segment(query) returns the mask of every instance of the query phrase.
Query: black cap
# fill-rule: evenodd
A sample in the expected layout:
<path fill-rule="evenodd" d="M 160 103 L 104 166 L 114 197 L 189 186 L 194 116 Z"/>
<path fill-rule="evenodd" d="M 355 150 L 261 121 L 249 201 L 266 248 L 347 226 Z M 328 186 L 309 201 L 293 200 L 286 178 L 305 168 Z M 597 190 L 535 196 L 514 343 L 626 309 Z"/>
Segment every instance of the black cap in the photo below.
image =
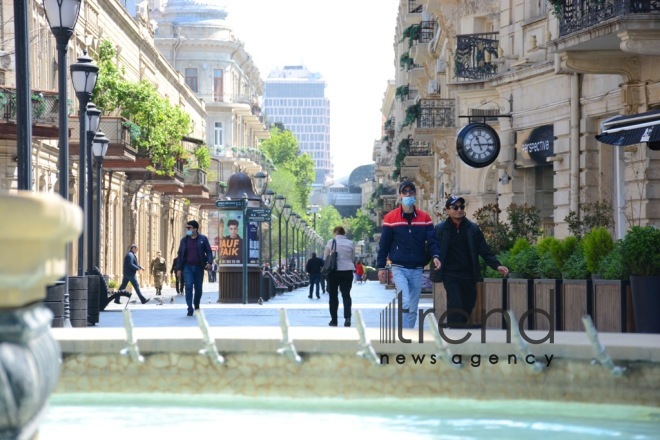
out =
<path fill-rule="evenodd" d="M 445 204 L 445 207 L 447 210 L 450 206 L 455 204 L 459 202 L 465 204 L 465 200 L 461 197 L 455 196 L 456 195 L 451 195 L 447 200 Z"/>
<path fill-rule="evenodd" d="M 416 191 L 416 189 L 415 184 L 411 181 L 402 181 L 399 187 L 399 193 L 401 193 L 404 188 L 409 187 L 414 191 Z"/>
<path fill-rule="evenodd" d="M 189 221 L 188 220 L 187 225 L 188 225 L 195 229 L 199 229 L 199 225 L 197 221 L 193 220 Z"/>

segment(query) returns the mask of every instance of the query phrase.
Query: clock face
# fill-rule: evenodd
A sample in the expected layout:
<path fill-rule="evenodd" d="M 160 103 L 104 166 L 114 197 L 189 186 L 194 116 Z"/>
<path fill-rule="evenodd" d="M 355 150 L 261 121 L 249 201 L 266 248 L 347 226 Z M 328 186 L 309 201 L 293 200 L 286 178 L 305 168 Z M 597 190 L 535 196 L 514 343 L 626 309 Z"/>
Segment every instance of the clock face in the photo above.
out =
<path fill-rule="evenodd" d="M 464 163 L 472 167 L 479 168 L 485 167 L 493 163 L 498 157 L 500 150 L 500 141 L 496 131 L 487 124 L 479 123 L 470 123 L 461 129 L 457 137 L 457 153 Z"/>

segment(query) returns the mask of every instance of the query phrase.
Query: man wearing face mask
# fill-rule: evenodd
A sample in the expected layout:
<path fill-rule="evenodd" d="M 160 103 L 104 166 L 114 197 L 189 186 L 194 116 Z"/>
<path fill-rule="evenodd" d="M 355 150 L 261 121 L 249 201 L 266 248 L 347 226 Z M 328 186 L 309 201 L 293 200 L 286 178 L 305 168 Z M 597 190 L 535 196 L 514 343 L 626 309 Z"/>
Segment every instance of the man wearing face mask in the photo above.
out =
<path fill-rule="evenodd" d="M 211 247 L 208 238 L 198 232 L 199 226 L 198 221 L 192 220 L 187 222 L 186 229 L 186 236 L 182 238 L 179 247 L 177 257 L 177 277 L 183 276 L 185 288 L 185 296 L 188 309 L 187 316 L 193 316 L 193 311 L 199 309 L 202 293 L 202 289 L 203 279 L 205 271 L 210 269 L 213 261 L 213 256 Z"/>
<path fill-rule="evenodd" d="M 439 253 L 442 269 L 431 272 L 431 281 L 436 282 L 443 282 L 447 297 L 447 327 L 464 327 L 468 320 L 475 305 L 477 294 L 477 281 L 480 277 L 479 255 L 491 267 L 499 271 L 503 276 L 507 276 L 509 270 L 500 263 L 490 249 L 486 242 L 482 232 L 476 224 L 465 218 L 465 199 L 453 195 L 444 203 L 449 218 L 435 226 L 435 232 L 439 245 Z"/>
<path fill-rule="evenodd" d="M 429 263 L 429 254 L 433 258 L 432 267 L 440 269 L 439 251 L 433 227 L 433 222 L 429 214 L 422 210 L 415 208 L 416 187 L 412 181 L 403 181 L 399 187 L 399 198 L 401 205 L 385 215 L 384 219 L 377 260 L 377 266 L 379 270 L 379 280 L 384 281 L 387 274 L 385 268 L 388 257 L 391 262 L 392 278 L 398 292 L 402 293 L 403 328 L 414 328 L 418 312 L 418 304 L 421 293 L 423 268 Z"/>

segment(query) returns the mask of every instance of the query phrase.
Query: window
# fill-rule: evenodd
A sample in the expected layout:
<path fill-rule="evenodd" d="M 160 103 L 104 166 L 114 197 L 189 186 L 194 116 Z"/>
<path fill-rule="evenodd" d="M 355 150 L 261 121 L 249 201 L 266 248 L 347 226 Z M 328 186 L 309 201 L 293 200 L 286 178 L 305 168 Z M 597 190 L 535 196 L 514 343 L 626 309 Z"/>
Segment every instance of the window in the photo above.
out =
<path fill-rule="evenodd" d="M 213 96 L 214 102 L 223 102 L 223 71 L 220 69 L 214 69 L 213 75 Z"/>
<path fill-rule="evenodd" d="M 214 127 L 214 145 L 217 146 L 223 146 L 223 126 L 222 122 L 215 122 Z"/>
<path fill-rule="evenodd" d="M 194 92 L 198 92 L 198 78 L 197 69 L 195 68 L 186 68 L 185 71 L 185 81 L 189 88 Z"/>

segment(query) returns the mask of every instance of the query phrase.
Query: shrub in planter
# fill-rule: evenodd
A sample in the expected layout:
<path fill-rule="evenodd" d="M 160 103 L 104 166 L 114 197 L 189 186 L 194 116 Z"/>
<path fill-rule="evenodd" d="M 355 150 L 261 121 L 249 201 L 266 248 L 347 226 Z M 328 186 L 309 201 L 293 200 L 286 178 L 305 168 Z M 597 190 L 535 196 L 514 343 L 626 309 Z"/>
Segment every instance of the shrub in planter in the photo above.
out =
<path fill-rule="evenodd" d="M 611 252 L 614 247 L 614 242 L 609 231 L 604 227 L 597 227 L 585 235 L 582 242 L 587 269 L 592 273 L 599 273 L 601 261 Z"/>
<path fill-rule="evenodd" d="M 550 248 L 550 252 L 557 266 L 558 267 L 563 269 L 567 261 L 571 256 L 576 251 L 579 246 L 578 238 L 570 236 L 560 242 L 560 246 L 554 246 Z"/>
<path fill-rule="evenodd" d="M 539 257 L 537 248 L 533 246 L 528 246 L 512 258 L 512 271 L 519 274 L 524 278 L 538 278 L 538 264 L 537 264 Z"/>
<path fill-rule="evenodd" d="M 623 262 L 621 240 L 614 245 L 612 250 L 602 259 L 598 270 L 602 277 L 607 280 L 623 280 L 628 279 L 629 275 L 624 267 L 624 263 Z"/>
<path fill-rule="evenodd" d="M 549 252 L 539 254 L 537 265 L 537 272 L 538 278 L 547 279 L 558 279 L 562 277 L 560 268 L 559 268 Z"/>
<path fill-rule="evenodd" d="M 583 249 L 579 246 L 575 251 L 566 261 L 562 269 L 562 274 L 564 279 L 573 279 L 573 280 L 589 278 L 590 274 L 589 269 L 588 271 Z"/>

